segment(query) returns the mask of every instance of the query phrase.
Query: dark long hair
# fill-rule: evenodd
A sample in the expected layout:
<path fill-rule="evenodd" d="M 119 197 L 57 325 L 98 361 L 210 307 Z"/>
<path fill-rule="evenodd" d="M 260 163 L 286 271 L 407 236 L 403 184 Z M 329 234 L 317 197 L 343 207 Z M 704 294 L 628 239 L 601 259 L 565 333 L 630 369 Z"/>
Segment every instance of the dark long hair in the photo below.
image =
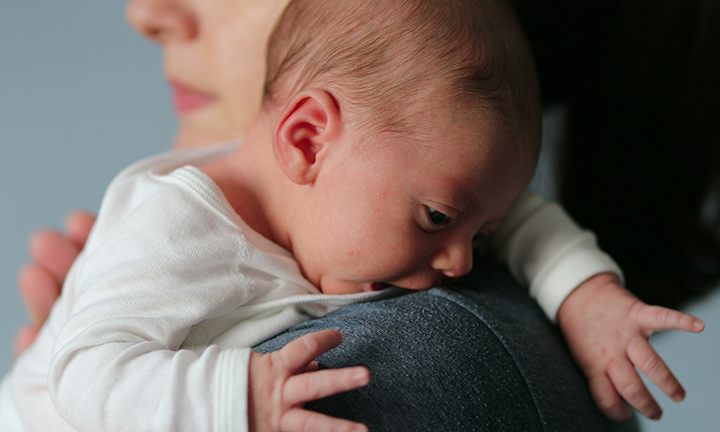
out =
<path fill-rule="evenodd" d="M 562 152 L 560 183 L 561 201 L 579 224 L 596 232 L 601 247 L 617 260 L 626 274 L 627 287 L 646 302 L 675 307 L 716 287 L 720 277 L 720 82 L 720 2 L 712 0 L 632 0 L 597 2 L 585 0 L 515 0 L 514 4 L 527 32 L 537 60 L 544 102 L 563 101 L 569 108 L 566 136 Z"/>

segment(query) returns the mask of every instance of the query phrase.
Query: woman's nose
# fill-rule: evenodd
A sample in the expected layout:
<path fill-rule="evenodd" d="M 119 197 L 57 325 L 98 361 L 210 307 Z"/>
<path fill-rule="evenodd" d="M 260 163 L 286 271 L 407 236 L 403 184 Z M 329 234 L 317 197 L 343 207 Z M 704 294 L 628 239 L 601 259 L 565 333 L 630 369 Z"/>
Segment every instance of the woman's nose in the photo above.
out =
<path fill-rule="evenodd" d="M 128 20 L 135 30 L 145 37 L 161 44 L 187 41 L 196 37 L 198 29 L 197 16 L 186 6 L 182 5 L 176 0 L 131 0 L 127 6 L 126 12 Z"/>
<path fill-rule="evenodd" d="M 452 277 L 458 277 L 463 276 L 471 271 L 473 264 L 473 255 L 472 242 L 459 240 L 451 243 L 439 251 L 433 256 L 431 264 L 433 268 L 442 272 L 445 276 Z"/>

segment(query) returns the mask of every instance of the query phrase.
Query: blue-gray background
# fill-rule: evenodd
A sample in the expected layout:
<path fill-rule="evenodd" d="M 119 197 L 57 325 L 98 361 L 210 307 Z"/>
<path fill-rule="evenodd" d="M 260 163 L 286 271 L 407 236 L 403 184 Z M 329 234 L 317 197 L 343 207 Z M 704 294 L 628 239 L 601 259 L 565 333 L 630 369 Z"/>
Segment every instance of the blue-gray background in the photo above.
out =
<path fill-rule="evenodd" d="M 169 100 L 169 93 L 163 80 L 159 50 L 132 32 L 124 22 L 124 2 L 102 2 L 86 0 L 0 0 L 0 372 L 5 373 L 12 361 L 12 343 L 16 330 L 27 318 L 15 286 L 15 274 L 20 265 L 29 259 L 26 250 L 28 236 L 33 229 L 43 226 L 60 228 L 67 211 L 78 208 L 96 211 L 105 187 L 117 171 L 135 160 L 168 149 L 172 141 L 175 124 Z M 708 328 L 701 336 L 670 333 L 653 336 L 654 344 L 688 389 L 687 401 L 677 405 L 653 389 L 667 413 L 661 422 L 643 421 L 645 431 L 717 431 L 720 427 L 720 371 L 720 292 L 686 309 L 706 321 Z M 562 123 L 562 110 L 552 110 L 546 118 L 546 125 L 551 126 Z M 554 130 L 549 127 L 545 138 L 554 138 Z"/>

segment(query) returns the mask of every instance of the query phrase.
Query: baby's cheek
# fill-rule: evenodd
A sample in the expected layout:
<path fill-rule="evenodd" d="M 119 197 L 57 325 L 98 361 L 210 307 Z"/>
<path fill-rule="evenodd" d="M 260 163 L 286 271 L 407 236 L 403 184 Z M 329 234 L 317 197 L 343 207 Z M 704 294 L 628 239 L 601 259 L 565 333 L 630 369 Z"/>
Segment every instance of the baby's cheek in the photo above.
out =
<path fill-rule="evenodd" d="M 353 257 L 358 257 L 361 255 L 359 249 L 354 248 L 350 248 L 346 253 L 347 256 L 352 258 Z"/>
<path fill-rule="evenodd" d="M 381 248 L 372 255 L 375 270 L 379 273 L 383 273 L 383 279 L 394 279 L 403 276 L 419 267 L 421 261 L 418 257 L 417 251 L 395 245 L 394 247 L 390 246 L 386 248 Z"/>

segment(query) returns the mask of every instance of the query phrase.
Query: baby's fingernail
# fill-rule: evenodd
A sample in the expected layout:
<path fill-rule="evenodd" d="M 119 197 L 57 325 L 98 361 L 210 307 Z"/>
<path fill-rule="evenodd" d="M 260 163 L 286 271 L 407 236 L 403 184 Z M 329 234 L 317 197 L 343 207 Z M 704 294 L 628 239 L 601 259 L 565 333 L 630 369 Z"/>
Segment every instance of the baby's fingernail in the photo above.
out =
<path fill-rule="evenodd" d="M 658 411 L 658 412 L 652 414 L 649 418 L 652 420 L 659 420 L 662 416 L 662 411 Z"/>
<path fill-rule="evenodd" d="M 678 390 L 672 397 L 672 399 L 676 402 L 680 402 L 684 400 L 686 396 L 686 392 L 682 389 L 680 390 Z"/>
<path fill-rule="evenodd" d="M 354 371 L 353 378 L 356 382 L 364 384 L 369 382 L 369 375 L 367 371 L 363 370 L 359 370 L 355 372 Z"/>
<path fill-rule="evenodd" d="M 702 321 L 698 320 L 697 319 L 694 323 L 694 328 L 698 330 L 702 330 L 704 328 L 704 324 Z"/>

